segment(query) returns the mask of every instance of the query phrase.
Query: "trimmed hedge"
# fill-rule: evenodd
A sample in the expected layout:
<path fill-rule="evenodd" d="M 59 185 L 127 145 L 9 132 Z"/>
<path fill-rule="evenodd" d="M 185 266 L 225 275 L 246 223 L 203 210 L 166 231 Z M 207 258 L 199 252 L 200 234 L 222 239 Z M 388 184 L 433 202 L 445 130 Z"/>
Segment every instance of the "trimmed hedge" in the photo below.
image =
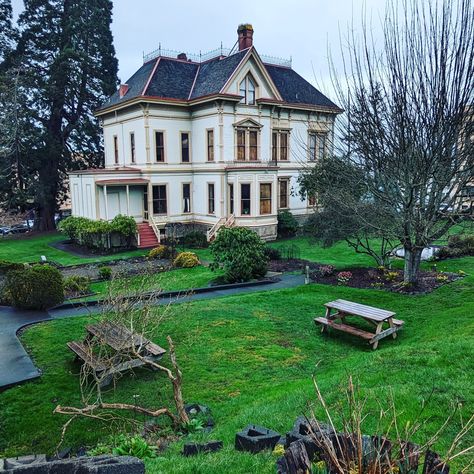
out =
<path fill-rule="evenodd" d="M 109 250 L 113 248 L 129 248 L 133 246 L 133 242 L 137 231 L 137 226 L 133 217 L 129 217 L 122 215 L 117 215 L 112 221 L 94 220 L 82 217 L 71 216 L 60 222 L 58 227 L 60 231 L 64 233 L 75 243 L 91 248 L 101 250 Z"/>
<path fill-rule="evenodd" d="M 278 236 L 285 238 L 291 237 L 295 236 L 298 230 L 298 224 L 295 218 L 291 212 L 286 210 L 278 212 Z"/>
<path fill-rule="evenodd" d="M 64 301 L 64 286 L 62 276 L 59 270 L 49 265 L 37 265 L 30 267 L 28 266 L 21 270 L 14 270 L 8 273 L 5 289 L 12 306 L 23 309 L 39 309 L 43 310 L 59 304 Z"/>
<path fill-rule="evenodd" d="M 229 283 L 249 281 L 254 278 L 261 278 L 266 274 L 268 258 L 265 253 L 265 244 L 261 238 L 253 231 L 247 228 L 241 227 L 224 228 L 219 230 L 215 239 L 210 246 L 210 249 L 215 261 L 212 265 L 213 269 L 222 264 L 225 273 L 224 278 Z"/>
<path fill-rule="evenodd" d="M 448 245 L 437 250 L 435 254 L 435 258 L 442 260 L 448 258 L 457 258 L 465 256 L 474 256 L 474 235 L 451 235 L 448 240 Z"/>
<path fill-rule="evenodd" d="M 196 266 L 200 263 L 198 258 L 196 254 L 192 252 L 182 252 L 177 255 L 173 262 L 173 265 L 180 268 L 192 268 Z"/>
<path fill-rule="evenodd" d="M 203 232 L 197 231 L 191 231 L 183 236 L 181 240 L 182 244 L 190 248 L 194 248 L 198 249 L 207 248 L 209 244 L 208 245 L 207 236 Z"/>
<path fill-rule="evenodd" d="M 148 254 L 148 258 L 153 259 L 165 259 L 170 258 L 172 252 L 169 247 L 161 244 L 156 247 L 150 250 Z"/>

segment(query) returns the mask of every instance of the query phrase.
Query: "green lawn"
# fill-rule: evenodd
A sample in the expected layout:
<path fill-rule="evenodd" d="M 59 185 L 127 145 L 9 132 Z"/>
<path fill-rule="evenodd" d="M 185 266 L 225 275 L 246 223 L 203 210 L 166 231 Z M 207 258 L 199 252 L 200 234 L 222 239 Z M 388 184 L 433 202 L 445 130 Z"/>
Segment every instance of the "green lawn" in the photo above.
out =
<path fill-rule="evenodd" d="M 399 425 L 417 417 L 425 401 L 426 405 L 421 416 L 425 423 L 414 442 L 423 442 L 439 427 L 455 405 L 460 405 L 464 419 L 474 412 L 474 386 L 472 376 L 474 369 L 474 257 L 439 262 L 439 270 L 464 271 L 470 276 L 423 296 L 406 296 L 379 290 L 363 290 L 315 284 L 289 290 L 269 291 L 242 296 L 202 301 L 174 307 L 174 312 L 166 317 L 154 339 L 158 343 L 164 345 L 166 335 L 171 335 L 176 343 L 178 359 L 184 374 L 184 394 L 187 401 L 196 401 L 209 405 L 213 411 L 217 427 L 211 434 L 191 437 L 191 439 L 223 439 L 225 448 L 221 452 L 184 459 L 180 453 L 184 440 L 173 444 L 158 459 L 147 461 L 148 473 L 275 473 L 275 458 L 269 453 L 250 455 L 234 451 L 234 434 L 248 423 L 258 423 L 285 433 L 297 416 L 307 411 L 308 403 L 316 400 L 310 376 L 316 372 L 321 388 L 330 404 L 342 403 L 344 386 L 350 373 L 359 382 L 363 396 L 368 398 L 365 432 L 374 431 L 380 405 L 388 407 L 389 392 L 393 392 L 399 412 Z M 0 454 L 13 455 L 34 452 L 52 452 L 60 437 L 60 428 L 65 419 L 51 413 L 56 404 L 79 404 L 77 368 L 65 342 L 83 337 L 87 317 L 45 323 L 32 327 L 24 333 L 23 339 L 43 373 L 41 379 L 0 393 Z M 322 313 L 322 304 L 336 298 L 344 298 L 393 310 L 407 323 L 398 340 L 384 339 L 376 352 L 372 351 L 360 341 L 347 336 L 324 338 L 315 329 L 312 318 Z M 119 382 L 116 391 L 108 394 L 106 399 L 133 403 L 133 395 L 139 394 L 141 404 L 157 407 L 170 401 L 170 388 L 163 375 L 139 370 L 135 377 L 126 374 Z M 295 241 L 302 249 L 301 257 L 341 266 L 366 265 L 361 256 L 345 251 L 343 244 L 330 250 L 311 246 L 303 238 Z M 112 426 L 91 420 L 79 420 L 72 425 L 65 442 L 66 446 L 91 445 L 121 425 Z M 449 425 L 435 449 L 443 453 L 461 425 L 457 416 Z M 201 266 L 189 272 L 189 280 L 182 278 L 180 285 L 207 276 Z M 468 442 L 474 443 L 472 433 Z"/>
<path fill-rule="evenodd" d="M 49 233 L 38 235 L 17 237 L 13 238 L 0 238 L 0 260 L 4 260 L 28 263 L 39 262 L 42 255 L 46 256 L 48 260 L 54 261 L 62 265 L 73 265 L 83 263 L 101 261 L 105 262 L 116 259 L 144 255 L 148 251 L 140 250 L 135 250 L 104 256 L 95 256 L 91 258 L 80 257 L 67 252 L 62 251 L 51 246 L 51 244 L 65 239 L 64 235 L 57 233 Z"/>

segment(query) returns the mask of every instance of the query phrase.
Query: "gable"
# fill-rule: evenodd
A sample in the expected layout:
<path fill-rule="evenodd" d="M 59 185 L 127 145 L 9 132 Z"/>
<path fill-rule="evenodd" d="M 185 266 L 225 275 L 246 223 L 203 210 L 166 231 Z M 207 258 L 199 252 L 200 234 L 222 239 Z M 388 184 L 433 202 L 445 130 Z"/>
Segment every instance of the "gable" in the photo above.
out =
<path fill-rule="evenodd" d="M 233 124 L 234 127 L 244 127 L 257 128 L 261 128 L 264 126 L 252 118 L 247 118 Z"/>
<path fill-rule="evenodd" d="M 248 74 L 250 74 L 257 87 L 257 98 L 263 98 L 277 100 L 281 100 L 280 95 L 265 67 L 256 53 L 252 48 L 249 52 L 247 57 L 234 72 L 220 92 L 224 93 L 240 95 L 240 84 Z"/>

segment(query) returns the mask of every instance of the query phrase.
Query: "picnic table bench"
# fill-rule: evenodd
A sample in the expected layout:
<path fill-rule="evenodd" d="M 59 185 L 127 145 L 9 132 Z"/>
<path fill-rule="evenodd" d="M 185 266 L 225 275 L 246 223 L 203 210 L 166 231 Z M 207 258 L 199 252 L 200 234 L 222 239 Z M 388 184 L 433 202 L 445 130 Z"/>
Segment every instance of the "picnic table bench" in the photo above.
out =
<path fill-rule="evenodd" d="M 377 348 L 380 340 L 391 335 L 395 339 L 397 336 L 397 331 L 401 329 L 405 322 L 394 318 L 396 313 L 374 307 L 340 299 L 325 304 L 326 312 L 325 317 L 318 317 L 314 319 L 315 324 L 321 324 L 321 333 L 330 328 L 354 335 L 368 341 L 374 350 Z M 374 332 L 361 329 L 350 324 L 346 319 L 349 316 L 358 316 L 372 324 L 375 328 Z M 389 325 L 385 330 L 384 325 Z"/>
<path fill-rule="evenodd" d="M 165 354 L 166 350 L 138 334 L 133 333 L 124 326 L 109 322 L 102 322 L 86 326 L 87 333 L 84 341 L 72 341 L 67 343 L 68 348 L 76 354 L 76 358 L 89 366 L 100 381 L 99 386 L 104 387 L 110 384 L 113 378 L 114 374 L 145 365 L 149 362 L 157 361 Z M 98 353 L 93 351 L 94 347 L 102 346 Z M 101 352 L 110 352 L 110 354 L 101 354 Z"/>

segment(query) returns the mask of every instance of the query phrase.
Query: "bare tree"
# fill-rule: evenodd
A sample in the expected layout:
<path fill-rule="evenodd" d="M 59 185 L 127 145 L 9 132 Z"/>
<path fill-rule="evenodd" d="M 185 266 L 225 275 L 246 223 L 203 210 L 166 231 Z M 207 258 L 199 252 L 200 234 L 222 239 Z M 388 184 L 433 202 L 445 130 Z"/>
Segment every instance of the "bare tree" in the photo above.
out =
<path fill-rule="evenodd" d="M 394 231 L 405 252 L 404 280 L 408 284 L 416 284 L 422 250 L 444 234 L 464 217 L 461 212 L 462 196 L 463 191 L 474 175 L 474 146 L 470 121 L 466 118 L 474 97 L 474 6 L 471 0 L 405 0 L 398 2 L 389 0 L 383 25 L 383 41 L 379 48 L 371 34 L 371 27 L 363 20 L 361 39 L 352 28 L 347 47 L 343 52 L 344 66 L 344 79 L 340 80 L 333 65 L 332 71 L 339 102 L 347 113 L 347 119 L 339 122 L 344 152 L 349 151 L 347 159 L 365 175 L 366 198 L 393 210 L 390 234 Z M 340 200 L 341 210 L 351 212 L 351 203 Z"/>
<path fill-rule="evenodd" d="M 177 362 L 175 347 L 171 337 L 167 337 L 170 368 L 153 356 L 153 348 L 160 348 L 152 342 L 164 317 L 171 317 L 172 304 L 156 304 L 161 292 L 160 290 L 150 291 L 149 283 L 150 273 L 145 271 L 134 288 L 130 288 L 129 280 L 116 277 L 108 287 L 107 294 L 99 315 L 91 318 L 93 323 L 105 330 L 85 340 L 83 344 L 84 352 L 88 354 L 87 359 L 92 363 L 85 363 L 81 366 L 80 377 L 80 387 L 82 406 L 56 406 L 54 413 L 66 415 L 70 417 L 63 427 L 61 443 L 71 422 L 78 417 L 85 417 L 109 422 L 118 420 L 121 412 L 135 412 L 151 417 L 168 417 L 175 426 L 188 423 L 189 419 L 185 409 L 182 391 L 182 373 Z M 136 366 L 165 374 L 172 387 L 175 411 L 168 407 L 150 408 L 134 403 L 107 403 L 104 388 L 110 386 L 115 387 L 125 370 L 133 370 Z M 162 389 L 163 385 L 161 379 L 157 386 L 157 390 Z M 111 339 L 116 341 L 115 347 L 111 347 Z M 126 418 L 128 422 L 133 423 L 134 419 Z"/>

